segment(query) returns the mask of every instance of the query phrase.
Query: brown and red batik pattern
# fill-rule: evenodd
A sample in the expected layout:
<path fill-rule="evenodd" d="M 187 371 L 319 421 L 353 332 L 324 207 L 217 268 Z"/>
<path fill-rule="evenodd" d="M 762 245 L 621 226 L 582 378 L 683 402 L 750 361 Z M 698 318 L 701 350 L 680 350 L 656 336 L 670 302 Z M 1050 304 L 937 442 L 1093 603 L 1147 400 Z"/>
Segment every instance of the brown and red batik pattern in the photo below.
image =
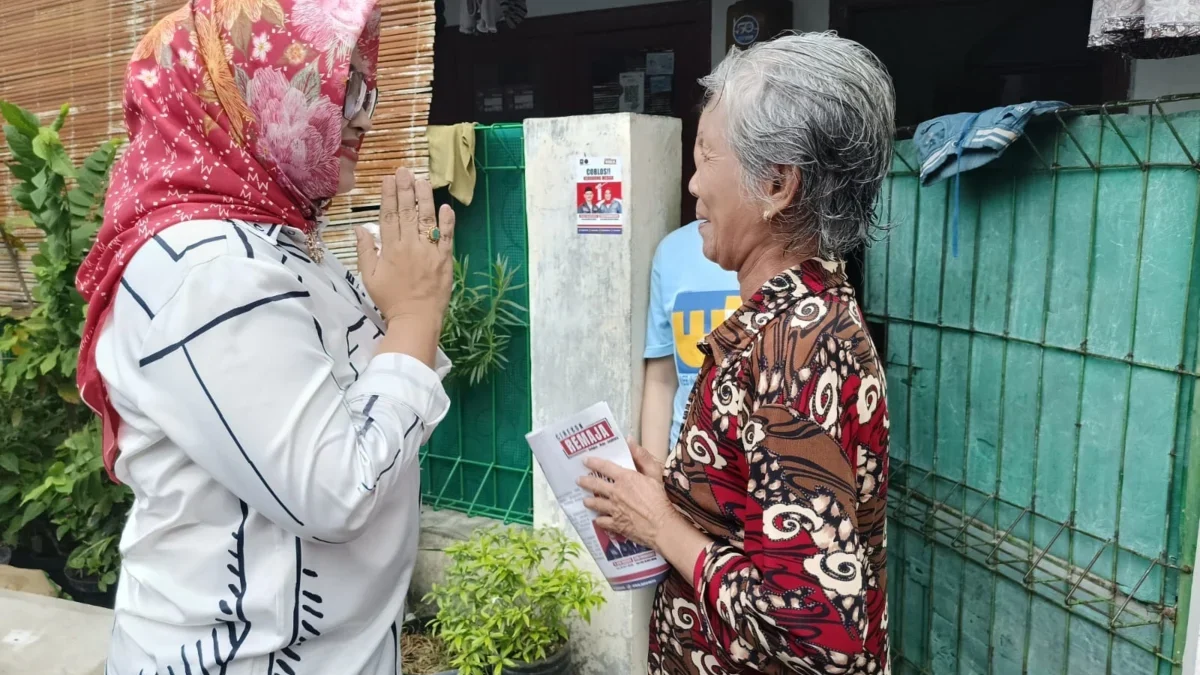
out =
<path fill-rule="evenodd" d="M 692 394 L 680 440 L 667 460 L 663 476 L 670 499 L 686 517 L 716 540 L 700 557 L 690 580 L 675 572 L 659 587 L 650 625 L 650 675 L 721 675 L 746 672 L 872 675 L 888 673 L 885 506 L 887 493 L 888 421 L 884 372 L 841 266 L 814 259 L 773 279 L 703 342 L 707 359 Z"/>

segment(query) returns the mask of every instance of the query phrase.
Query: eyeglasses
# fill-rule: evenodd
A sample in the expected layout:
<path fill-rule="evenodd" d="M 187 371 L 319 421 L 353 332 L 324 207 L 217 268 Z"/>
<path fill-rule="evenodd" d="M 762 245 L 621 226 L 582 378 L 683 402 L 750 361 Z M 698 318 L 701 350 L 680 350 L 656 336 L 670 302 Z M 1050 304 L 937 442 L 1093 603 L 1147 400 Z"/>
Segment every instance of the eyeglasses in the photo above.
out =
<path fill-rule="evenodd" d="M 347 120 L 353 120 L 361 111 L 365 111 L 369 117 L 373 117 L 379 98 L 378 88 L 368 88 L 365 75 L 359 71 L 351 68 L 347 82 L 345 99 L 343 107 L 343 117 Z"/>

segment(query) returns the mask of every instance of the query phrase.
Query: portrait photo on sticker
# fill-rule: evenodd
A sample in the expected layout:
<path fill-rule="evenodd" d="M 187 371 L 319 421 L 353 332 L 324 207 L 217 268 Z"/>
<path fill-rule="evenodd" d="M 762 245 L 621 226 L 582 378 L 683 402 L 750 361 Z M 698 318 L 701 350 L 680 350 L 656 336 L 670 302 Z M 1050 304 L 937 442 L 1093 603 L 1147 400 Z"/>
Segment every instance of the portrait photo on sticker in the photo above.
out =
<path fill-rule="evenodd" d="M 577 212 L 581 214 L 623 214 L 623 199 L 621 182 L 614 182 L 593 183 L 585 182 L 577 183 L 577 200 Z"/>

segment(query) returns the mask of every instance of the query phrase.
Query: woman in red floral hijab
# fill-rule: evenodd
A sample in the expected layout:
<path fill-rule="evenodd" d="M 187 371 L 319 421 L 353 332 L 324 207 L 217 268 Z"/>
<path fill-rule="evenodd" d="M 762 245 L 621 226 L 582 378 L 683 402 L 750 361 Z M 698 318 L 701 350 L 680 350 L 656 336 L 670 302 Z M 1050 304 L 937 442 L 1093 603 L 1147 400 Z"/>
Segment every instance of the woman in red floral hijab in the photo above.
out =
<path fill-rule="evenodd" d="M 395 675 L 399 661 L 397 631 L 416 552 L 419 506 L 418 451 L 449 407 L 441 381 L 451 365 L 436 346 L 451 284 L 453 212 L 434 213 L 431 187 L 402 168 L 383 182 L 379 241 L 359 230 L 360 281 L 327 252 L 321 240 L 323 209 L 335 195 L 353 188 L 358 152 L 375 107 L 380 15 L 375 0 L 194 0 L 155 25 L 135 50 L 126 81 L 125 110 L 130 144 L 112 175 L 103 227 L 76 281 L 90 304 L 80 353 L 79 382 L 84 400 L 104 418 L 104 463 L 114 479 L 130 485 L 136 498 L 121 540 L 122 563 L 107 675 L 167 673 Z"/>

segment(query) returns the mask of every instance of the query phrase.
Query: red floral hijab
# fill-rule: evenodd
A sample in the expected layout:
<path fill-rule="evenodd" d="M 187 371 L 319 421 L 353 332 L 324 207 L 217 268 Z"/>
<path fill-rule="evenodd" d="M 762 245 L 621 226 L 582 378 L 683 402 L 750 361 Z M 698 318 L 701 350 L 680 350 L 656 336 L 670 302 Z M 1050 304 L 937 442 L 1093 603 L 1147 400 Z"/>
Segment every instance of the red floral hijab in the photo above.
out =
<path fill-rule="evenodd" d="M 366 64 L 368 85 L 373 87 L 378 53 L 380 16 L 376 0 L 192 0 L 153 27 L 136 48 L 126 76 L 124 109 L 130 144 L 113 169 L 102 227 L 76 278 L 76 286 L 89 304 L 80 350 L 77 378 L 82 399 L 103 418 L 103 458 L 110 477 L 117 454 L 116 438 L 119 421 L 95 363 L 95 337 L 108 315 L 116 288 L 129 260 L 146 241 L 173 224 L 196 219 L 235 219 L 292 226 L 306 232 L 315 231 L 322 204 L 336 193 L 340 169 L 337 153 L 341 142 L 342 111 L 352 52 L 357 45 Z"/>

